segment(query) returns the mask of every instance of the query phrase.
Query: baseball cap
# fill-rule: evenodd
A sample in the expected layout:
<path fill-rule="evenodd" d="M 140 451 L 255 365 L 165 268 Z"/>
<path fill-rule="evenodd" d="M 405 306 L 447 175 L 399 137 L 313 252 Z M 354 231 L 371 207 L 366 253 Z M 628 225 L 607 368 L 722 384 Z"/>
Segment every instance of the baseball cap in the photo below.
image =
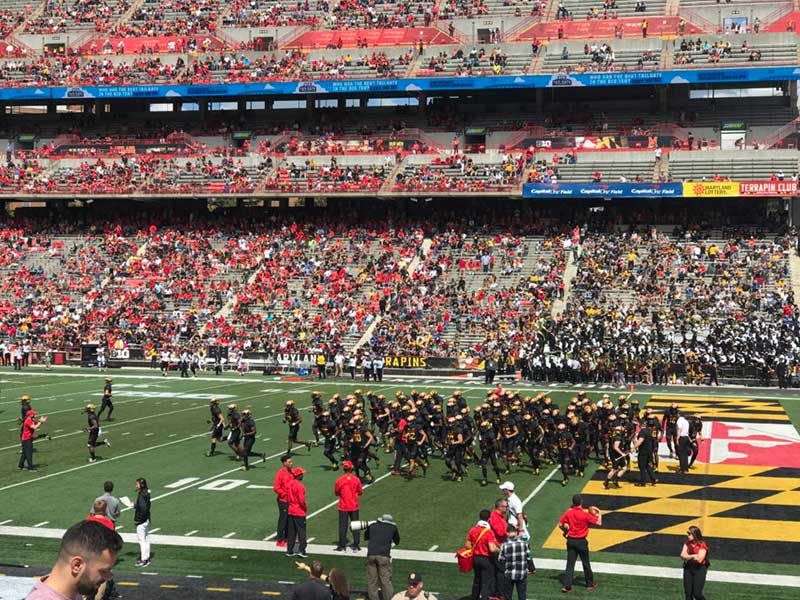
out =
<path fill-rule="evenodd" d="M 295 467 L 292 472 L 292 474 L 296 477 L 302 475 L 304 475 L 307 471 L 301 467 Z"/>
<path fill-rule="evenodd" d="M 353 468 L 353 463 L 349 460 L 345 460 L 342 464 L 344 470 L 352 470 Z"/>
<path fill-rule="evenodd" d="M 38 413 L 34 410 L 29 410 L 26 412 L 26 416 L 34 416 Z"/>
<path fill-rule="evenodd" d="M 499 489 L 503 490 L 514 491 L 515 487 L 513 483 L 514 482 L 507 481 L 502 483 L 499 487 Z"/>
<path fill-rule="evenodd" d="M 416 585 L 422 582 L 423 581 L 422 576 L 421 574 L 416 572 L 411 572 L 408 578 L 408 584 L 411 585 Z"/>

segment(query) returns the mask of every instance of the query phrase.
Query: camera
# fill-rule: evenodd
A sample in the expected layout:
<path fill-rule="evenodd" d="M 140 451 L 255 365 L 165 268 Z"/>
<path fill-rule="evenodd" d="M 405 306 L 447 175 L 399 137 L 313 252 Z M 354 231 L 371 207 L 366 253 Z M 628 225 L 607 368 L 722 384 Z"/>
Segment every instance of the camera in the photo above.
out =
<path fill-rule="evenodd" d="M 378 521 L 374 520 L 370 521 L 355 520 L 350 523 L 350 528 L 352 532 L 359 531 L 367 528 Z"/>

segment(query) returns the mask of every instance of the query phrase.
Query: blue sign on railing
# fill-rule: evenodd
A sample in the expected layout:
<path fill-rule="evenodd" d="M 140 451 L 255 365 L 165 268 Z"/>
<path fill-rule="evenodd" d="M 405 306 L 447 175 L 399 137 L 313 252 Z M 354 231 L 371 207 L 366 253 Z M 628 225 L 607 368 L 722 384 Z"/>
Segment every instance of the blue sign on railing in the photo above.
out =
<path fill-rule="evenodd" d="M 523 185 L 523 198 L 530 198 L 623 198 L 646 197 L 672 197 L 679 198 L 683 196 L 683 183 L 660 183 L 648 182 L 646 183 L 567 183 L 547 184 L 529 183 Z"/>
<path fill-rule="evenodd" d="M 81 99 L 172 98 L 309 95 L 353 93 L 404 93 L 422 91 L 471 91 L 511 89 L 590 87 L 641 85 L 665 85 L 719 83 L 746 83 L 800 79 L 800 68 L 790 67 L 696 70 L 637 72 L 622 72 L 482 77 L 345 80 L 326 80 L 302 82 L 276 82 L 180 85 L 142 85 L 41 88 L 0 88 L 0 101 Z"/>

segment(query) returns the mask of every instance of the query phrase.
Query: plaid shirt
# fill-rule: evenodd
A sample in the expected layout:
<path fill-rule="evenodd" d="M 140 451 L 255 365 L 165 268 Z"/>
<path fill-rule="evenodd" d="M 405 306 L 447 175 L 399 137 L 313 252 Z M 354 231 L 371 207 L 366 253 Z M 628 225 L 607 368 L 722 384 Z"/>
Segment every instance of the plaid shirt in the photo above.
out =
<path fill-rule="evenodd" d="M 504 573 L 507 578 L 513 581 L 520 581 L 526 578 L 528 573 L 527 561 L 528 555 L 528 547 L 526 542 L 522 538 L 517 537 L 506 540 L 501 546 L 498 560 L 502 561 L 504 565 Z"/>

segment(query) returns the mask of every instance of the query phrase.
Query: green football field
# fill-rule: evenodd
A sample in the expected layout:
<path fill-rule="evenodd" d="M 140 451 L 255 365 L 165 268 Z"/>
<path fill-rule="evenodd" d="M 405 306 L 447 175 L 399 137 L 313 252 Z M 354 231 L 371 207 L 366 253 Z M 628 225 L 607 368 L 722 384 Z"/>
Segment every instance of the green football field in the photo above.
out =
<path fill-rule="evenodd" d="M 96 371 L 61 369 L 52 372 L 0 370 L 0 562 L 48 567 L 57 547 L 57 532 L 85 516 L 106 479 L 115 481 L 115 495 L 135 498 L 134 479 L 145 476 L 152 491 L 153 573 L 180 575 L 190 574 L 266 581 L 297 580 L 297 573 L 290 561 L 271 547 L 278 512 L 270 485 L 286 447 L 286 425 L 282 423 L 284 401 L 292 398 L 305 413 L 300 437 L 311 438 L 310 394 L 318 389 L 325 400 L 335 393 L 346 394 L 359 387 L 392 396 L 396 390 L 439 390 L 443 395 L 460 388 L 472 407 L 485 397 L 487 387 L 462 383 L 400 380 L 367 385 L 348 381 L 288 381 L 257 375 L 216 377 L 209 375 L 182 381 L 175 373 L 166 378 L 151 370 Z M 481 507 L 490 507 L 501 494 L 495 485 L 479 486 L 480 470 L 472 465 L 467 479 L 459 484 L 445 479 L 443 462 L 435 457 L 428 475 L 411 480 L 390 476 L 386 466 L 391 457 L 381 453 L 381 466 L 361 500 L 362 519 L 392 513 L 400 529 L 402 557 L 395 570 L 424 569 L 427 587 L 450 597 L 468 593 L 471 580 L 442 558 L 460 548 Z M 513 481 L 530 517 L 531 545 L 536 558 L 563 560 L 564 550 L 553 544 L 553 527 L 574 493 L 593 489 L 594 461 L 583 479 L 573 478 L 567 487 L 560 486 L 560 474 L 549 464 L 538 477 L 524 467 L 503 478 Z M 306 482 L 309 511 L 308 529 L 312 558 L 316 547 L 327 566 L 346 566 L 355 585 L 363 585 L 363 557 L 332 555 L 338 524 L 333 482 L 341 472 L 331 472 L 320 448 L 295 448 L 295 464 L 307 468 Z M 267 460 L 246 473 L 224 445 L 219 456 L 208 457 L 208 401 L 212 397 L 252 410 L 259 430 L 255 451 L 267 453 Z M 680 568 L 679 545 L 673 554 L 593 550 L 593 562 L 618 564 L 617 572 L 597 575 L 612 598 L 638 598 L 653 586 L 652 579 L 631 574 L 642 569 Z M 53 438 L 36 442 L 35 461 L 39 472 L 17 471 L 19 395 L 30 394 L 34 409 L 50 418 L 44 428 Z M 112 447 L 98 447 L 98 463 L 88 463 L 83 405 L 91 401 L 99 405 L 105 375 L 114 377 L 114 420 L 101 426 Z M 761 560 L 760 555 L 743 552 L 740 560 L 714 560 L 712 570 L 769 575 L 797 575 L 797 561 Z M 773 598 L 798 598 L 797 587 L 764 588 L 721 581 L 708 583 L 708 597 L 744 598 L 767 593 Z M 714 392 L 722 396 L 772 399 L 790 424 L 800 418 L 800 398 L 775 390 Z M 530 581 L 529 598 L 559 595 L 558 571 L 547 568 Z M 528 387 L 519 383 L 512 386 L 528 395 L 543 389 L 559 404 L 575 394 L 575 390 Z M 117 572 L 133 571 L 139 545 L 127 542 Z M 134 534 L 133 513 L 127 509 L 118 522 L 122 534 Z M 711 393 L 670 388 L 669 393 L 695 401 Z M 608 392 L 614 399 L 621 390 L 588 389 L 593 400 Z M 636 392 L 635 397 L 645 406 L 654 392 Z M 662 597 L 681 597 L 679 582 L 671 582 L 674 593 Z M 791 535 L 781 542 L 790 550 L 798 547 Z M 798 494 L 791 482 L 783 494 Z"/>

